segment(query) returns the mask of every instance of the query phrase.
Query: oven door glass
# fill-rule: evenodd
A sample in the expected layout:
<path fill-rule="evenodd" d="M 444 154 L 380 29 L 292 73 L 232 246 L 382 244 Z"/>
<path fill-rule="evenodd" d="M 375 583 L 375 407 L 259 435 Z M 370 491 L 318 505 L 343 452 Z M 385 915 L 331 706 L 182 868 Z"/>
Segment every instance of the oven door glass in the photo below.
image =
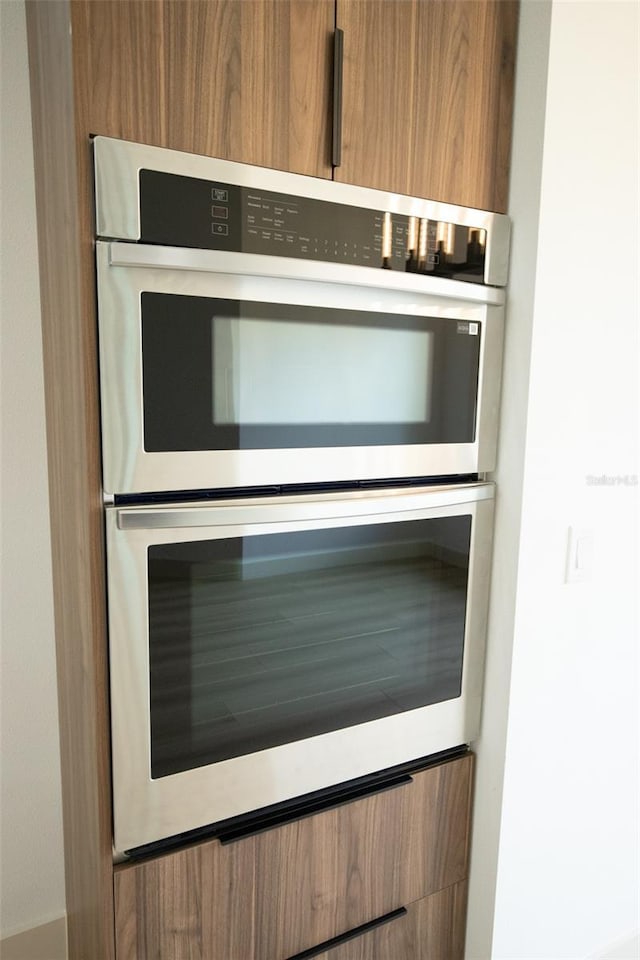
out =
<path fill-rule="evenodd" d="M 150 452 L 224 450 L 267 450 L 293 448 L 445 444 L 471 444 L 475 441 L 481 323 L 404 314 L 141 292 L 144 449 Z"/>
<path fill-rule="evenodd" d="M 461 691 L 472 516 L 464 515 L 150 545 L 147 551 L 151 736 L 151 778 L 162 777 L 459 697 Z"/>

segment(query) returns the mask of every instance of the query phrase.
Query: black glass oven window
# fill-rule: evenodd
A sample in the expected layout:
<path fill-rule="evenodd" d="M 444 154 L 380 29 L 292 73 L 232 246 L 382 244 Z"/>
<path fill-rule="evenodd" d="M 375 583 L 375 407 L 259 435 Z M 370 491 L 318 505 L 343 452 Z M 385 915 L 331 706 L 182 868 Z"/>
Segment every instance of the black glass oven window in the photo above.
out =
<path fill-rule="evenodd" d="M 461 689 L 471 516 L 454 517 L 152 546 L 148 551 L 151 742 L 151 776 L 160 777 L 458 697 Z"/>
<path fill-rule="evenodd" d="M 453 320 L 294 305 L 247 302 L 151 293 L 142 293 L 142 347 L 144 395 L 144 442 L 146 451 L 233 450 L 474 442 L 481 324 Z"/>

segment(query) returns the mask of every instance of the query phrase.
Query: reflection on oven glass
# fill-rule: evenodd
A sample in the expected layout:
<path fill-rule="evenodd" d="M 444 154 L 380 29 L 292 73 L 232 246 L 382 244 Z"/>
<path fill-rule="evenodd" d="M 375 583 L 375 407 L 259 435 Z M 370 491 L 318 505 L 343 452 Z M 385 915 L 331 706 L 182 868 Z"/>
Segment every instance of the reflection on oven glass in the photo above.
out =
<path fill-rule="evenodd" d="M 213 421 L 217 424 L 278 424 L 367 423 L 371 424 L 430 423 L 431 415 L 433 333 L 429 331 L 348 325 L 215 316 L 213 322 Z"/>
<path fill-rule="evenodd" d="M 398 523 L 392 523 L 150 547 L 149 584 L 152 774 L 155 778 L 458 697 L 461 685 L 471 517 L 466 516 Z"/>

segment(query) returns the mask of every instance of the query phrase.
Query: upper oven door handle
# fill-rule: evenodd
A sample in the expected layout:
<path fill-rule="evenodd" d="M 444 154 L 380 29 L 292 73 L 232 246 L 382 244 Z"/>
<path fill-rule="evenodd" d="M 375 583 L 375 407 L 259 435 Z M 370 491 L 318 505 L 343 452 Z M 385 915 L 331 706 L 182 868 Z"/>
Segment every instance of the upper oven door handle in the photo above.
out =
<path fill-rule="evenodd" d="M 131 267 L 161 269 L 175 269 L 220 272 L 216 265 L 222 251 L 181 247 L 114 241 L 98 241 L 99 245 L 107 242 L 109 253 L 109 265 L 115 267 Z"/>
<path fill-rule="evenodd" d="M 161 507 L 135 506 L 117 507 L 117 527 L 122 530 L 157 530 L 262 524 L 324 521 L 390 514 L 402 514 L 494 499 L 494 484 L 477 483 L 387 490 L 383 495 L 380 491 L 359 490 L 347 493 L 289 497 L 285 496 L 264 498 L 247 501 L 220 501 L 203 504 L 166 505 Z"/>
<path fill-rule="evenodd" d="M 107 244 L 109 268 L 143 268 L 157 270 L 202 272 L 206 273 L 335 283 L 394 291 L 401 291 L 456 299 L 462 301 L 501 306 L 505 304 L 505 291 L 500 288 L 445 278 L 336 263 L 327 264 L 323 262 L 257 254 L 155 245 L 115 241 L 97 241 L 97 247 Z"/>

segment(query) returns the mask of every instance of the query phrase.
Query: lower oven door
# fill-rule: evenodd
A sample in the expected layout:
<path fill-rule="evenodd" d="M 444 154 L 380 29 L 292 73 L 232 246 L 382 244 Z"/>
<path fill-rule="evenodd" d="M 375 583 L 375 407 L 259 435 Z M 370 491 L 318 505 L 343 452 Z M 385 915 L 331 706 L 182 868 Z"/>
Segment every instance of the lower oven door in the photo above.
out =
<path fill-rule="evenodd" d="M 478 731 L 492 533 L 493 484 L 476 484 L 156 506 L 107 507 L 107 529 L 115 842 L 117 853 L 471 741 Z"/>

